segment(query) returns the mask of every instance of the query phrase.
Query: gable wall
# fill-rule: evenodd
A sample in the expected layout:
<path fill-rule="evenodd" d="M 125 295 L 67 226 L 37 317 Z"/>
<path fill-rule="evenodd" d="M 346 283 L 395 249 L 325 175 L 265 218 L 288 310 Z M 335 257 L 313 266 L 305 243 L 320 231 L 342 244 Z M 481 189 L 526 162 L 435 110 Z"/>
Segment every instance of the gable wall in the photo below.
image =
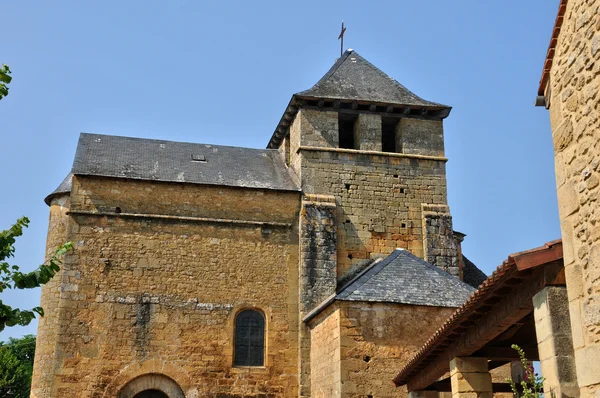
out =
<path fill-rule="evenodd" d="M 124 375 L 137 366 L 150 372 L 158 371 L 175 380 L 184 380 L 182 387 L 187 396 L 195 391 L 201 396 L 222 393 L 224 397 L 261 394 L 277 397 L 298 397 L 298 254 L 297 219 L 300 205 L 299 194 L 227 188 L 74 177 L 69 215 L 64 215 L 68 232 L 64 238 L 76 242 L 76 249 L 65 263 L 59 302 L 60 313 L 54 321 L 55 337 L 41 334 L 37 342 L 43 353 L 46 346 L 55 355 L 49 362 L 37 357 L 34 378 L 34 394 L 38 397 L 90 397 L 115 396 L 122 384 L 130 381 Z M 244 308 L 257 308 L 264 312 L 266 319 L 266 366 L 259 368 L 236 368 L 232 367 L 234 316 Z M 270 221 L 262 225 L 227 222 L 224 218 L 251 221 Z M 53 297 L 51 284 L 43 287 L 43 307 L 47 297 Z M 193 217 L 211 217 L 218 214 L 221 221 L 206 222 Z M 121 207 L 123 216 L 115 216 L 112 212 L 115 206 Z M 48 375 L 53 375 L 52 391 L 47 391 Z M 102 215 L 80 214 L 81 210 L 106 213 Z M 132 214 L 151 214 L 154 218 L 134 216 Z"/>

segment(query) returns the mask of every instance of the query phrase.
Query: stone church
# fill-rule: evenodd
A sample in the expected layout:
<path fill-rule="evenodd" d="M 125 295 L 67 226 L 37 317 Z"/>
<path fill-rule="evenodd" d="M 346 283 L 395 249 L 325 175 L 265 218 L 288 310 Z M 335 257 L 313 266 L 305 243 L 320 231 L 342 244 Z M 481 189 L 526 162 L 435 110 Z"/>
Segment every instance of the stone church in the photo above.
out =
<path fill-rule="evenodd" d="M 391 382 L 397 371 L 453 311 L 467 299 L 486 276 L 462 255 L 461 243 L 465 235 L 454 231 L 447 200 L 443 123 L 452 108 L 420 98 L 352 50 L 347 50 L 313 87 L 292 96 L 265 150 L 81 133 L 71 173 L 46 200 L 50 208 L 47 253 L 64 241 L 74 241 L 76 249 L 67 255 L 60 273 L 42 289 L 41 303 L 46 313 L 39 323 L 32 391 L 32 397 L 169 398 L 397 397 L 407 394 Z"/>

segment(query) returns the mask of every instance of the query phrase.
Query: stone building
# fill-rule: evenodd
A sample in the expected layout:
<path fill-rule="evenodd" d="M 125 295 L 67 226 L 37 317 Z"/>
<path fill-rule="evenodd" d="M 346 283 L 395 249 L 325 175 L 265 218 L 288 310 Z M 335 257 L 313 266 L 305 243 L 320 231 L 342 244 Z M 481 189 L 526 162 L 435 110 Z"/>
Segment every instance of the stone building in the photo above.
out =
<path fill-rule="evenodd" d="M 388 397 L 400 395 L 391 382 L 394 373 L 457 306 L 463 303 L 485 276 L 462 255 L 460 243 L 465 235 L 455 232 L 447 203 L 443 124 L 451 108 L 417 96 L 349 49 L 313 88 L 293 95 L 265 150 L 88 134 L 81 134 L 71 174 L 45 201 L 50 207 L 47 252 L 66 240 L 75 242 L 77 248 L 66 256 L 61 272 L 43 288 L 41 302 L 46 314 L 39 322 L 32 397 L 178 397 Z"/>
<path fill-rule="evenodd" d="M 549 111 L 554 146 L 556 179 L 566 275 L 572 336 L 575 353 L 577 379 L 582 397 L 598 396 L 600 389 L 600 215 L 598 210 L 600 190 L 600 97 L 600 0 L 561 0 L 538 92 L 538 105 L 545 105 Z"/>

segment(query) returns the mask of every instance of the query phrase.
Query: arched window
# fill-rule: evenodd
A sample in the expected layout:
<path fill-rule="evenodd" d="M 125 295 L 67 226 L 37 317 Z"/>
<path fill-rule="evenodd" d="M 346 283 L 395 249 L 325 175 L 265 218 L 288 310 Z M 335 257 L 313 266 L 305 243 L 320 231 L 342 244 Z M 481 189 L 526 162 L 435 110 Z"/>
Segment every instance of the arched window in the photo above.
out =
<path fill-rule="evenodd" d="M 234 362 L 234 366 L 264 366 L 264 351 L 265 321 L 264 317 L 260 312 L 253 310 L 244 310 L 237 315 L 235 322 L 235 339 Z"/>

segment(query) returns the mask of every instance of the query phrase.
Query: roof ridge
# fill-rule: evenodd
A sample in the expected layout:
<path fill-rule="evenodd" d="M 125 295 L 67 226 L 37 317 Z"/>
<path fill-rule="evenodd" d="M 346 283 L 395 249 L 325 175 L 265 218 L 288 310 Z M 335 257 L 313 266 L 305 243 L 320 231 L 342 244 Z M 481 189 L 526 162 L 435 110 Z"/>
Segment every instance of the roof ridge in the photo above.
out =
<path fill-rule="evenodd" d="M 149 138 L 126 136 L 121 135 L 105 134 L 96 133 L 80 132 L 80 137 L 83 136 L 110 137 L 112 138 L 114 137 L 124 139 L 136 140 L 145 141 L 151 141 L 161 143 L 183 144 L 188 145 L 202 145 L 210 147 L 225 148 L 239 149 L 248 150 L 253 150 L 262 152 L 277 153 L 278 151 L 277 149 L 269 148 L 254 148 L 239 146 L 228 145 L 214 144 L 198 142 L 191 142 L 170 140 L 153 138 Z"/>
<path fill-rule="evenodd" d="M 405 253 L 410 256 L 416 260 L 421 264 L 450 280 L 458 282 L 467 286 L 471 289 L 475 289 L 473 287 L 462 281 L 458 278 L 445 271 L 438 266 L 434 265 L 415 255 L 408 251 L 404 250 Z"/>
<path fill-rule="evenodd" d="M 346 61 L 350 54 L 354 52 L 354 50 L 346 50 L 342 56 L 336 60 L 336 61 L 324 75 L 311 87 L 293 95 L 300 95 L 317 87 L 323 82 L 327 81 L 339 68 Z"/>
<path fill-rule="evenodd" d="M 355 52 L 355 55 L 359 57 L 372 69 L 377 73 L 383 77 L 388 79 L 393 83 L 399 86 L 405 90 L 416 98 L 424 102 L 428 102 L 434 104 L 442 106 L 447 106 L 440 103 L 435 102 L 427 100 L 419 96 L 395 79 L 386 73 L 381 69 L 377 67 L 365 58 L 359 54 Z"/>

